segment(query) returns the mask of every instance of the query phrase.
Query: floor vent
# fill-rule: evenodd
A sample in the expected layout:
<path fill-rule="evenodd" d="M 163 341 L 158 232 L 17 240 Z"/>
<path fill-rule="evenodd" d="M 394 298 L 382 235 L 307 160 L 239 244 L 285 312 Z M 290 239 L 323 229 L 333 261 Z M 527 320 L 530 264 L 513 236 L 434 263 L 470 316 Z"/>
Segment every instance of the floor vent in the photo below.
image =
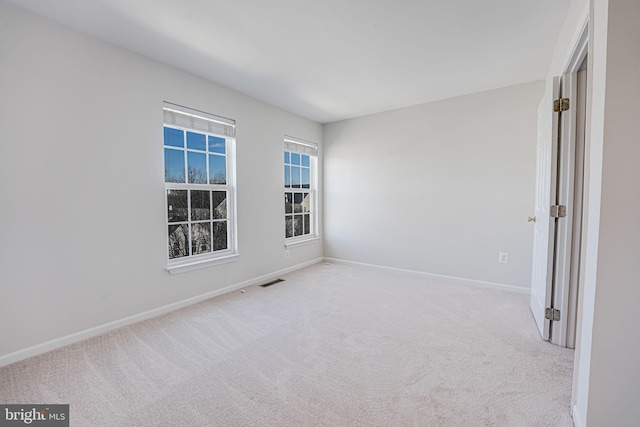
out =
<path fill-rule="evenodd" d="M 284 279 L 276 279 L 274 280 L 264 284 L 260 285 L 259 286 L 264 288 L 270 286 L 284 281 Z"/>

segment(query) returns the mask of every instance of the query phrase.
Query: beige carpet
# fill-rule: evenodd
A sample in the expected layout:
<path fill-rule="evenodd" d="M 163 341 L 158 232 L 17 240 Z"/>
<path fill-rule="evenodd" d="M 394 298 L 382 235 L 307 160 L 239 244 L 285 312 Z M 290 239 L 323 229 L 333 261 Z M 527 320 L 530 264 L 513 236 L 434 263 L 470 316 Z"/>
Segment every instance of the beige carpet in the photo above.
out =
<path fill-rule="evenodd" d="M 287 281 L 266 288 L 252 287 L 175 312 L 0 369 L 0 403 L 69 403 L 72 426 L 514 426 L 573 426 L 569 413 L 573 352 L 539 340 L 525 295 L 372 268 L 322 263 L 282 277 Z"/>

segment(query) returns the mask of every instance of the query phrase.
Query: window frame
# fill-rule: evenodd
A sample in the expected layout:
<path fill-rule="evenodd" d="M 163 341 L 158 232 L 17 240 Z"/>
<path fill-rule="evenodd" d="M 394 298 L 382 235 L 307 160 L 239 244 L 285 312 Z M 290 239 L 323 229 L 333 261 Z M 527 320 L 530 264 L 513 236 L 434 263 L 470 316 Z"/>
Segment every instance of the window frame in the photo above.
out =
<path fill-rule="evenodd" d="M 285 136 L 284 141 L 283 158 L 283 175 L 282 179 L 284 190 L 284 197 L 285 203 L 283 215 L 285 220 L 284 225 L 284 233 L 285 247 L 288 248 L 294 246 L 307 244 L 319 240 L 319 214 L 318 191 L 318 165 L 319 161 L 318 144 L 289 136 Z M 288 213 L 286 208 L 287 202 L 287 193 L 309 193 L 310 203 L 309 211 L 310 219 L 310 233 L 295 236 L 287 237 L 287 217 L 291 217 L 296 214 L 292 205 L 292 212 Z M 310 177 L 309 188 L 303 188 L 301 181 L 300 188 L 286 187 L 286 175 L 285 171 L 287 166 L 285 159 L 286 152 L 309 156 L 309 173 Z"/>
<path fill-rule="evenodd" d="M 168 123 L 166 111 L 203 120 L 217 121 L 218 117 L 210 114 L 164 102 L 165 117 L 163 121 L 163 158 L 167 149 L 182 152 L 184 161 L 184 182 L 167 182 L 165 177 L 164 188 L 165 234 L 167 265 L 166 270 L 172 274 L 178 273 L 234 261 L 238 255 L 237 240 L 235 153 L 235 122 L 231 120 L 222 118 L 219 123 L 229 126 L 231 135 L 217 132 L 215 128 L 207 130 L 194 126 L 185 126 L 184 124 Z M 225 184 L 210 183 L 210 156 L 220 155 L 209 149 L 209 136 L 224 139 L 225 143 L 225 159 L 226 175 Z M 187 225 L 188 233 L 188 255 L 170 259 L 170 242 L 169 227 L 176 225 Z M 187 190 L 187 207 L 186 220 L 169 222 L 169 194 L 171 190 Z M 192 225 L 199 223 L 210 223 L 210 251 L 205 253 L 193 254 L 192 231 Z M 189 168 L 188 156 L 189 152 L 204 154 L 206 169 L 206 183 L 189 183 Z M 209 191 L 209 216 L 208 220 L 194 219 L 191 212 L 192 206 L 191 201 L 192 191 Z M 224 191 L 226 195 L 226 219 L 215 218 L 213 195 L 214 191 Z M 216 222 L 226 222 L 226 249 L 214 250 L 214 227 Z M 177 129 L 184 132 L 183 136 L 184 140 L 182 147 L 165 145 L 164 134 L 164 128 Z M 206 135 L 204 150 L 189 148 L 187 144 L 187 132 Z"/>

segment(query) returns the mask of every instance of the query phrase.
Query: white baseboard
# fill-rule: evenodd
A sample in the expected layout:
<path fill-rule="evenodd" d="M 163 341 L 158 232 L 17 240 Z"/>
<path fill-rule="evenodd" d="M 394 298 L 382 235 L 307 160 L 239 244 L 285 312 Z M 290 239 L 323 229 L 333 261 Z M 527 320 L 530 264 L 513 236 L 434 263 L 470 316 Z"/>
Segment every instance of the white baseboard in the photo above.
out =
<path fill-rule="evenodd" d="M 113 330 L 174 311 L 197 303 L 221 295 L 246 287 L 257 285 L 274 279 L 278 276 L 324 261 L 322 257 L 303 263 L 232 285 L 197 296 L 176 302 L 108 323 L 58 338 L 7 354 L 0 356 L 0 367 L 4 366 L 35 356 L 90 338 L 109 332 Z"/>
<path fill-rule="evenodd" d="M 456 282 L 466 284 L 493 288 L 496 289 L 530 295 L 530 289 L 519 286 L 507 284 L 502 284 L 493 282 L 470 279 L 444 275 L 412 270 L 373 264 L 359 262 L 333 258 L 325 257 L 323 261 L 338 263 L 364 266 L 413 274 L 422 276 L 432 278 Z"/>
<path fill-rule="evenodd" d="M 580 414 L 579 413 L 575 404 L 572 408 L 572 413 L 573 423 L 575 427 L 585 427 L 586 425 L 582 420 L 578 414 Z"/>

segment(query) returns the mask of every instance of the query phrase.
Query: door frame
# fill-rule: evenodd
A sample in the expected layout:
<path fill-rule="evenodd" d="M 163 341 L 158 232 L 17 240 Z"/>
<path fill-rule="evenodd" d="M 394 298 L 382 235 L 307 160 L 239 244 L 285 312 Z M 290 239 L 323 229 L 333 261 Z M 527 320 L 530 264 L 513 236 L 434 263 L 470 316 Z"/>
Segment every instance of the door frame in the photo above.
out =
<path fill-rule="evenodd" d="M 561 116 L 559 139 L 557 185 L 557 203 L 567 206 L 566 217 L 559 219 L 556 227 L 553 282 L 552 291 L 552 307 L 561 310 L 561 320 L 550 322 L 550 343 L 565 347 L 575 347 L 574 332 L 577 322 L 577 311 L 583 253 L 580 249 L 583 234 L 582 225 L 586 224 L 584 210 L 579 206 L 581 212 L 574 212 L 576 196 L 583 200 L 586 193 L 586 162 L 582 159 L 583 172 L 579 173 L 581 167 L 577 166 L 577 153 L 584 152 L 587 141 L 582 141 L 583 147 L 577 146 L 578 123 L 585 124 L 578 119 L 578 114 L 584 114 L 585 118 L 587 112 L 578 106 L 578 90 L 584 89 L 578 86 L 578 72 L 588 54 L 588 21 L 584 27 L 567 64 L 561 83 L 561 96 L 570 98 L 570 109 Z M 582 194 L 578 195 L 574 193 L 577 187 Z"/>
<path fill-rule="evenodd" d="M 574 199 L 572 248 L 571 253 L 571 266 L 569 280 L 569 288 L 567 318 L 567 329 L 566 348 L 576 348 L 578 316 L 578 308 L 580 292 L 581 272 L 583 268 L 582 261 L 583 251 L 582 246 L 584 239 L 583 230 L 586 226 L 585 204 L 586 194 L 586 144 L 587 98 L 588 58 L 584 58 L 584 69 L 580 69 L 577 74 L 577 123 L 575 161 Z"/>

